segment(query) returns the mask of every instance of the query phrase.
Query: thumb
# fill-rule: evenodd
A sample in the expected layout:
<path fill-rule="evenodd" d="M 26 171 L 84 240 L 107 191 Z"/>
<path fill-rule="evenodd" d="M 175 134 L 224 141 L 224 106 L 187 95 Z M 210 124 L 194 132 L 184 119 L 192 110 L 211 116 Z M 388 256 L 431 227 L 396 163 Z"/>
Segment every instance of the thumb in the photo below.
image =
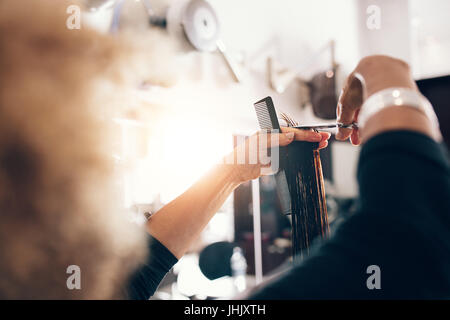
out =
<path fill-rule="evenodd" d="M 360 79 L 356 75 L 355 73 L 352 73 L 347 80 L 347 83 L 342 92 L 339 98 L 337 109 L 337 121 L 344 124 L 349 124 L 356 121 L 358 112 L 357 111 L 361 106 L 363 102 L 363 85 Z M 339 128 L 336 135 L 336 139 L 341 140 L 345 140 L 351 136 L 353 129 Z"/>

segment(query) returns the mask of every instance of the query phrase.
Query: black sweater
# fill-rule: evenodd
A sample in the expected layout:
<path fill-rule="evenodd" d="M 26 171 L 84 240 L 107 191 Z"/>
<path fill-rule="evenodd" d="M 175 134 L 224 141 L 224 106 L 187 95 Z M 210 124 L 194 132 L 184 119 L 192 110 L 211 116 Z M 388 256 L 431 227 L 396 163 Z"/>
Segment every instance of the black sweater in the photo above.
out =
<path fill-rule="evenodd" d="M 383 299 L 450 298 L 450 167 L 446 151 L 442 146 L 422 134 L 404 131 L 382 133 L 373 138 L 362 147 L 358 167 L 359 203 L 357 212 L 343 222 L 327 240 L 315 243 L 308 257 L 297 266 L 254 291 L 249 298 L 254 299 Z M 130 282 L 129 297 L 133 299 L 147 299 L 153 294 L 161 280 L 177 260 L 163 245 L 153 239 L 149 262 L 139 270 Z M 367 267 L 376 265 L 379 269 L 379 282 L 381 289 L 369 289 L 366 282 L 375 283 L 369 277 L 373 278 L 374 270 Z"/>

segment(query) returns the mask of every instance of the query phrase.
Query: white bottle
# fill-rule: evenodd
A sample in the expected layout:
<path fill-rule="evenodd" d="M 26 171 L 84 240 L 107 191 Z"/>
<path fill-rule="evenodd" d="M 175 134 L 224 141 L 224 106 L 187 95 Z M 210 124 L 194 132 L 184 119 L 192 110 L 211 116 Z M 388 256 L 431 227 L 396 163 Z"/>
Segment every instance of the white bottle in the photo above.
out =
<path fill-rule="evenodd" d="M 231 263 L 232 275 L 234 283 L 235 288 L 237 292 L 243 292 L 246 288 L 246 278 L 247 264 L 241 248 L 235 246 L 231 259 Z"/>

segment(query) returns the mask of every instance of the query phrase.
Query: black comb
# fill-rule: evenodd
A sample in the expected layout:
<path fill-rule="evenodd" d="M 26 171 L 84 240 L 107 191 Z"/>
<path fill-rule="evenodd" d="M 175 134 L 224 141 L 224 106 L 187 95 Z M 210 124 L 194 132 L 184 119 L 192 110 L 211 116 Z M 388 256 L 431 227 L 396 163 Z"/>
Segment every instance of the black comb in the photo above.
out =
<path fill-rule="evenodd" d="M 271 97 L 269 96 L 265 98 L 254 103 L 254 106 L 260 128 L 264 130 L 281 130 L 275 108 Z M 291 213 L 291 205 L 290 194 L 285 171 L 282 169 L 283 167 L 282 161 L 285 159 L 286 147 L 281 147 L 279 151 L 281 169 L 275 174 L 275 178 L 277 186 L 277 192 L 280 200 L 282 212 L 287 215 Z"/>
<path fill-rule="evenodd" d="M 258 121 L 261 129 L 265 130 L 272 129 L 276 129 L 280 130 L 281 129 L 279 124 L 278 119 L 274 105 L 272 100 L 270 96 L 269 96 L 255 103 L 254 104 L 255 109 Z"/>

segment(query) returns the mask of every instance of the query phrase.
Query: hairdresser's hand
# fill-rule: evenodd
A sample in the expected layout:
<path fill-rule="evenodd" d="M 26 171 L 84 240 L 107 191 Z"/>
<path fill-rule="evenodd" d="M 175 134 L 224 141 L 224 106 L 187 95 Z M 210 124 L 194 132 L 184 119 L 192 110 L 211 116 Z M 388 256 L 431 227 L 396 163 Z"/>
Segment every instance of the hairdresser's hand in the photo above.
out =
<path fill-rule="evenodd" d="M 381 90 L 392 87 L 400 87 L 417 89 L 414 80 L 412 79 L 409 66 L 403 61 L 387 56 L 376 55 L 363 58 L 352 73 L 348 77 L 340 96 L 337 108 L 337 121 L 348 125 L 353 122 L 357 122 L 359 111 L 366 98 Z M 340 128 L 335 138 L 341 140 L 345 140 L 350 137 L 351 142 L 356 145 L 361 142 L 360 134 L 358 129 L 344 129 Z"/>
<path fill-rule="evenodd" d="M 279 146 L 286 146 L 295 141 L 300 141 L 319 142 L 319 149 L 325 148 L 328 144 L 328 140 L 331 134 L 324 132 L 317 133 L 313 131 L 290 128 L 282 128 L 281 133 L 274 133 L 270 134 L 262 132 L 259 132 L 251 136 L 243 143 L 234 149 L 234 151 L 225 158 L 225 163 L 233 165 L 236 178 L 238 182 L 243 182 L 257 178 L 262 175 L 272 174 L 276 172 L 270 171 L 270 158 L 267 152 L 268 149 Z"/>

